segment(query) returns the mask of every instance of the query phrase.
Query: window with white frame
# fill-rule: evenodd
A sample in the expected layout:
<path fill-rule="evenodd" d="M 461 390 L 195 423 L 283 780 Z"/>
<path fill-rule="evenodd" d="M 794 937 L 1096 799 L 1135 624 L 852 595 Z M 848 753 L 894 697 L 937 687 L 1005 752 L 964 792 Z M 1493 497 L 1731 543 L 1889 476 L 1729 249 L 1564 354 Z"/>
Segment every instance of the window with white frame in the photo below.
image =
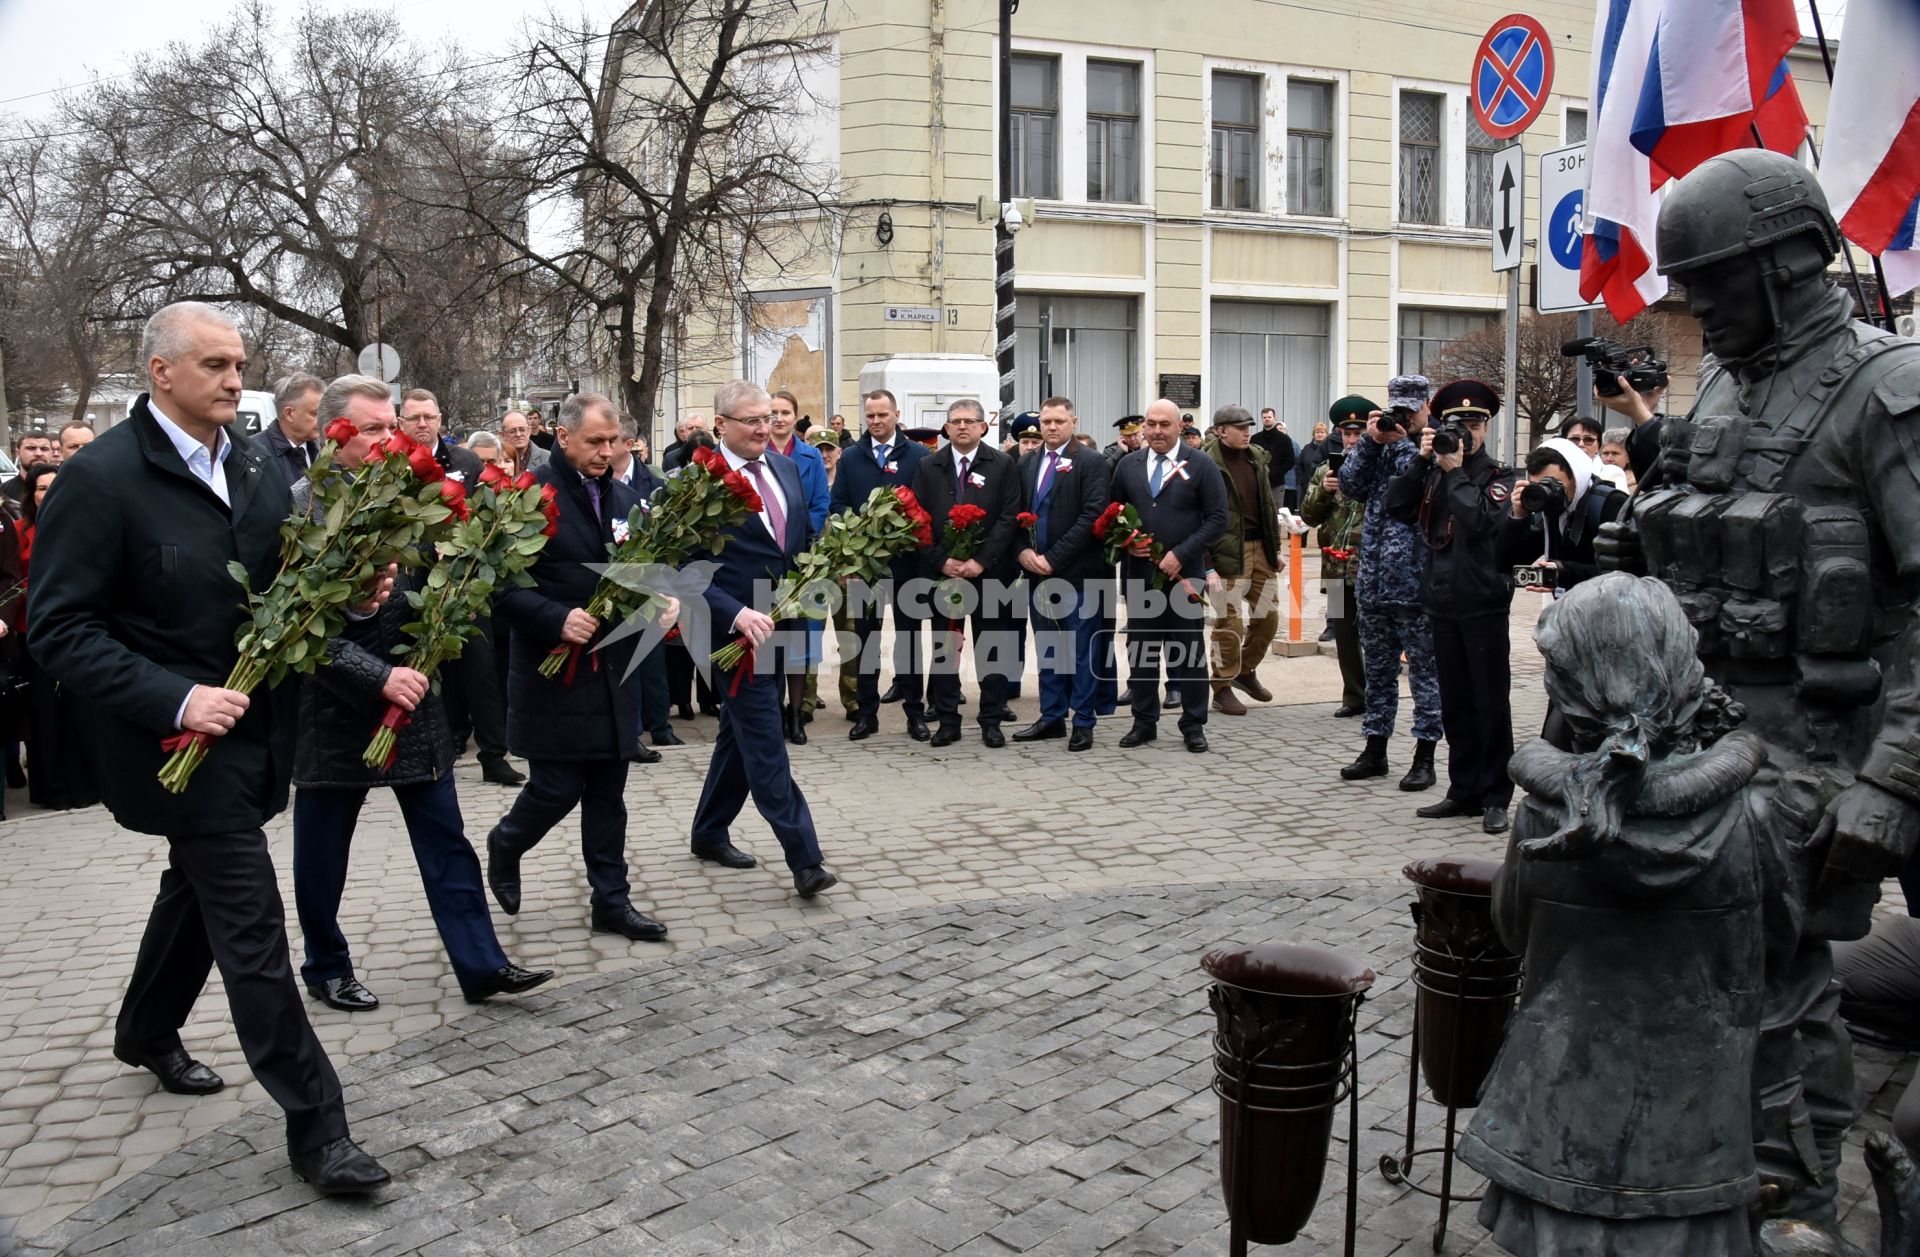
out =
<path fill-rule="evenodd" d="M 1292 214 L 1330 216 L 1334 214 L 1333 195 L 1335 85 L 1331 82 L 1291 78 L 1287 82 L 1287 209 Z"/>
<path fill-rule="evenodd" d="M 1500 316 L 1491 312 L 1411 308 L 1403 308 L 1399 315 L 1399 369 L 1401 373 L 1431 375 L 1437 370 L 1441 353 L 1453 342 L 1497 326 Z"/>
<path fill-rule="evenodd" d="M 1399 222 L 1438 225 L 1445 222 L 1444 177 L 1445 97 L 1438 93 L 1405 90 L 1399 96 Z"/>
<path fill-rule="evenodd" d="M 1087 63 L 1087 200 L 1094 202 L 1138 203 L 1141 199 L 1140 163 L 1141 115 L 1141 66 L 1135 63 L 1089 59 Z"/>
<path fill-rule="evenodd" d="M 1010 122 L 1013 175 L 1012 196 L 1051 199 L 1058 197 L 1059 67 L 1058 58 L 1029 54 L 1013 55 L 1011 82 L 1012 106 Z"/>
<path fill-rule="evenodd" d="M 1261 135 L 1259 121 L 1262 107 L 1263 81 L 1260 75 L 1218 71 L 1212 75 L 1211 112 L 1211 206 L 1216 209 L 1251 210 L 1260 208 L 1259 200 Z"/>
<path fill-rule="evenodd" d="M 1494 158 L 1497 142 L 1487 134 L 1469 109 L 1465 120 L 1466 140 L 1465 175 L 1466 208 L 1466 226 L 1474 228 L 1491 228 L 1493 224 L 1495 193 L 1494 184 Z"/>

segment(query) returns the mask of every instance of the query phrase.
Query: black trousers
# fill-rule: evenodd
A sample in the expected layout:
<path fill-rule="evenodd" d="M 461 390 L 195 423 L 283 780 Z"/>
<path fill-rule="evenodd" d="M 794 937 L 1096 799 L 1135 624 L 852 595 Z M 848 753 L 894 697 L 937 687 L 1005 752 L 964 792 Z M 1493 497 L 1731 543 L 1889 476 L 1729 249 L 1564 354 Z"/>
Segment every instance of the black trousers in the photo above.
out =
<path fill-rule="evenodd" d="M 977 719 L 981 729 L 998 727 L 1010 716 L 1008 705 L 1011 678 L 1019 677 L 1024 655 L 1021 620 L 996 608 L 992 614 L 978 606 L 970 614 L 954 622 L 937 615 L 932 621 L 934 656 L 927 677 L 928 702 L 938 724 L 956 728 L 960 725 L 961 671 L 970 655 L 982 702 Z M 970 649 L 964 643 L 970 621 L 973 641 Z"/>
<path fill-rule="evenodd" d="M 904 715 L 921 718 L 925 716 L 925 627 L 928 621 L 905 606 L 897 590 L 890 581 L 884 588 L 891 602 L 895 634 L 894 653 L 894 675 L 902 690 Z M 881 607 L 869 605 L 859 609 L 853 620 L 859 662 L 856 717 L 877 718 L 879 706 L 879 640 L 883 624 Z"/>
<path fill-rule="evenodd" d="M 507 755 L 505 732 L 506 707 L 495 652 L 491 620 L 483 621 L 480 634 L 468 641 L 461 655 L 442 673 L 443 695 L 454 746 L 461 747 L 471 734 L 481 761 L 499 762 Z"/>
<path fill-rule="evenodd" d="M 286 1114 L 288 1145 L 293 1152 L 305 1152 L 348 1134 L 338 1076 L 310 1026 L 291 968 L 284 912 L 264 832 L 257 830 L 169 837 L 169 867 L 163 873 L 116 1027 L 116 1041 L 151 1054 L 181 1048 L 180 1032 L 215 963 L 219 966 L 239 1041 L 253 1073 Z"/>
<path fill-rule="evenodd" d="M 660 643 L 638 660 L 620 683 L 639 713 L 635 738 L 636 748 L 641 744 L 641 734 L 651 733 L 657 743 L 671 730 L 665 643 Z"/>
<path fill-rule="evenodd" d="M 692 709 L 696 688 L 698 692 L 699 708 L 702 712 L 717 709 L 717 696 L 710 686 L 704 669 L 697 669 L 689 651 L 681 639 L 677 638 L 665 644 L 664 650 L 668 697 L 673 707 Z"/>
<path fill-rule="evenodd" d="M 1443 721 L 1448 747 L 1448 798 L 1480 808 L 1509 806 L 1515 791 L 1506 767 L 1514 752 L 1510 699 L 1509 620 L 1505 612 L 1465 619 L 1430 616 Z"/>
<path fill-rule="evenodd" d="M 1138 595 L 1144 602 L 1134 604 L 1153 613 L 1140 615 L 1130 606 L 1127 625 L 1126 646 L 1131 714 L 1136 723 L 1156 727 L 1161 713 L 1160 680 L 1163 668 L 1169 686 L 1177 689 L 1182 703 L 1178 724 L 1183 733 L 1206 726 L 1211 689 L 1205 610 L 1188 602 L 1184 591 L 1178 584 L 1168 591 L 1144 591 Z"/>
<path fill-rule="evenodd" d="M 498 826 L 499 841 L 512 853 L 524 856 L 578 805 L 580 812 L 583 856 L 594 908 L 612 908 L 630 903 L 630 888 L 624 851 L 628 817 L 623 796 L 629 765 L 624 758 L 584 761 L 529 759 L 527 782 Z"/>

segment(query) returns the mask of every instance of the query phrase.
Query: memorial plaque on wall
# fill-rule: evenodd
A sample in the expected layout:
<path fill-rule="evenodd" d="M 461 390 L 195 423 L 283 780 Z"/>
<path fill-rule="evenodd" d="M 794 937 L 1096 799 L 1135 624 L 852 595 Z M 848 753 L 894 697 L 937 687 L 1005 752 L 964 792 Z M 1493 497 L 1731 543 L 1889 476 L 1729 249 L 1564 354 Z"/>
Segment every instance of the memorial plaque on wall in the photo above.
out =
<path fill-rule="evenodd" d="M 1159 379 L 1159 396 L 1171 401 L 1184 411 L 1200 407 L 1201 377 L 1197 374 L 1160 374 Z"/>

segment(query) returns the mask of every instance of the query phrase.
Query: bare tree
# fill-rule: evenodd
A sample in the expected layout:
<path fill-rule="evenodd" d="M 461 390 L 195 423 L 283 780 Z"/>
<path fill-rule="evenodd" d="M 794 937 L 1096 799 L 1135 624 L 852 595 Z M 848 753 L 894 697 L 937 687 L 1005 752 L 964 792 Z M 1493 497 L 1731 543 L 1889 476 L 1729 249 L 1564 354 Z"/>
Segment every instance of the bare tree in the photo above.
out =
<path fill-rule="evenodd" d="M 607 343 L 623 406 L 650 436 L 668 339 L 697 312 L 732 323 L 747 280 L 776 274 L 836 230 L 832 172 L 815 160 L 808 132 L 817 109 L 805 89 L 805 67 L 824 56 L 823 9 L 810 18 L 796 0 L 677 0 L 636 6 L 606 37 L 553 16 L 533 26 L 523 44 L 496 131 L 443 132 L 442 175 L 460 194 L 432 206 L 465 212 L 471 234 L 507 245 L 514 262 L 500 271 L 518 282 L 546 335 L 548 352 L 570 361 Z"/>
<path fill-rule="evenodd" d="M 1544 315 L 1522 314 L 1519 327 L 1515 398 L 1504 401 L 1525 424 L 1528 450 L 1553 434 L 1576 407 L 1577 360 L 1561 355 L 1561 346 L 1577 336 L 1577 316 L 1570 314 Z M 1433 379 L 1437 385 L 1457 378 L 1480 379 L 1500 389 L 1505 369 L 1505 340 L 1503 327 L 1496 323 L 1445 345 L 1440 353 Z M 1596 334 L 1631 345 L 1650 344 L 1665 358 L 1664 330 L 1657 318 L 1644 313 L 1622 327 L 1603 312 L 1596 315 Z"/>

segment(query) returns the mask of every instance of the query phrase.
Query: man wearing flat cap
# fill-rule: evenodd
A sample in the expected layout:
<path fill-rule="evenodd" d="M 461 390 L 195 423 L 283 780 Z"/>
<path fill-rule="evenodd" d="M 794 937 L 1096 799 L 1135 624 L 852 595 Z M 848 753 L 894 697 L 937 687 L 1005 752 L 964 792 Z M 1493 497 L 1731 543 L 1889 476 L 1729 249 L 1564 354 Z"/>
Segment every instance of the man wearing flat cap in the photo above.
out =
<path fill-rule="evenodd" d="M 1368 399 L 1354 394 L 1335 402 L 1328 413 L 1340 444 L 1338 455 L 1329 455 L 1323 470 L 1316 469 L 1301 507 L 1301 519 L 1317 528 L 1321 552 L 1320 580 L 1343 682 L 1342 701 L 1334 716 L 1344 718 L 1364 715 L 1366 708 L 1366 675 L 1359 631 L 1359 617 L 1355 589 L 1366 503 L 1351 499 L 1340 491 L 1339 469 L 1365 436 L 1369 415 L 1381 409 Z"/>
<path fill-rule="evenodd" d="M 1429 555 L 1421 590 L 1423 608 L 1429 617 L 1449 756 L 1447 797 L 1417 812 L 1427 818 L 1479 817 L 1487 834 L 1506 831 L 1513 786 L 1506 769 L 1512 754 L 1508 615 L 1513 592 L 1508 566 L 1500 563 L 1500 542 L 1513 491 L 1514 472 L 1489 457 L 1484 447 L 1490 421 L 1500 408 L 1500 398 L 1487 384 L 1469 378 L 1446 385 L 1433 397 L 1434 422 L 1421 434 L 1418 458 L 1387 487 L 1386 513 L 1418 528 Z"/>
<path fill-rule="evenodd" d="M 1211 438 L 1203 448 L 1223 473 L 1227 499 L 1226 528 L 1211 550 L 1213 568 L 1228 586 L 1215 604 L 1216 619 L 1211 640 L 1212 710 L 1228 715 L 1245 715 L 1248 709 L 1233 692 L 1236 687 L 1259 702 L 1271 702 L 1273 695 L 1255 675 L 1279 630 L 1277 570 L 1280 550 L 1278 513 L 1265 450 L 1252 444 L 1254 418 L 1243 406 L 1226 405 L 1213 415 Z"/>

